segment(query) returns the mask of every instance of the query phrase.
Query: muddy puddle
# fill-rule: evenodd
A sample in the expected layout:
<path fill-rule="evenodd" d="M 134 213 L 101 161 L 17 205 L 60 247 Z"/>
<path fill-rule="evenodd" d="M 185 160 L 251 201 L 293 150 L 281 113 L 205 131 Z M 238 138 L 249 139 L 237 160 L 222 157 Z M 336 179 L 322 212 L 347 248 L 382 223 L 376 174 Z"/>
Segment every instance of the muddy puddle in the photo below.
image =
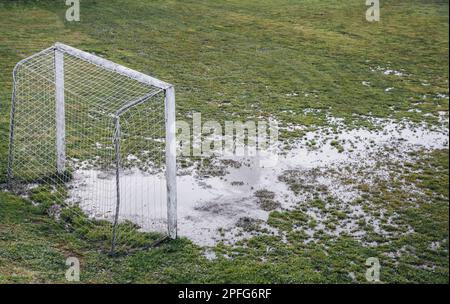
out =
<path fill-rule="evenodd" d="M 301 204 L 305 204 L 319 192 L 324 191 L 327 196 L 333 196 L 343 204 L 353 201 L 360 195 L 356 188 L 342 182 L 341 170 L 345 167 L 362 168 L 368 175 L 364 178 L 368 180 L 374 175 L 383 176 L 388 174 L 383 167 L 376 164 L 385 159 L 403 162 L 408 160 L 408 153 L 425 149 L 435 149 L 448 148 L 448 124 L 432 130 L 425 126 L 406 123 L 399 124 L 387 120 L 378 122 L 380 127 L 376 132 L 362 129 L 332 131 L 331 127 L 309 132 L 285 151 L 279 151 L 276 162 L 269 165 L 265 156 L 257 155 L 250 158 L 232 158 L 233 163 L 238 165 L 227 166 L 225 174 L 218 176 L 203 176 L 194 168 L 184 169 L 184 174 L 177 177 L 178 203 L 178 233 L 201 246 L 212 246 L 221 241 L 228 243 L 253 235 L 245 226 L 254 222 L 264 226 L 269 214 L 273 210 L 289 209 Z M 166 213 L 165 182 L 163 174 L 147 174 L 134 168 L 123 172 L 120 182 L 123 201 L 120 208 L 121 218 L 130 220 L 140 225 L 143 230 L 159 230 L 165 227 L 163 220 Z M 93 217 L 111 219 L 115 208 L 115 174 L 83 169 L 75 172 L 73 181 L 70 187 L 70 200 L 80 202 L 80 207 Z M 353 206 L 348 220 L 344 221 L 333 233 L 338 234 L 342 231 L 360 233 L 351 215 L 366 216 L 360 208 Z M 320 221 L 321 214 L 318 210 L 311 208 L 308 212 Z M 300 182 L 303 186 L 299 192 L 292 188 L 292 180 Z M 217 158 L 216 162 L 225 164 L 228 159 Z M 105 194 L 105 199 L 98 199 L 99 192 Z M 377 223 L 376 219 L 368 219 L 375 227 Z M 99 201 L 108 202 L 98 206 Z M 97 191 L 100 184 L 103 191 Z"/>

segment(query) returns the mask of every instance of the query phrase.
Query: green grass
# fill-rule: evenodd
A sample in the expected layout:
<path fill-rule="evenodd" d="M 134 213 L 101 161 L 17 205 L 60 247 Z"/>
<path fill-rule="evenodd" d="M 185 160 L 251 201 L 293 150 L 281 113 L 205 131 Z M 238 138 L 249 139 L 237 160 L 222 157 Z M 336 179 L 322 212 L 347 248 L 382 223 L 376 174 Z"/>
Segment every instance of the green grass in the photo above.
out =
<path fill-rule="evenodd" d="M 365 6 L 362 0 L 244 0 L 132 1 L 82 0 L 80 23 L 64 22 L 64 2 L 59 6 L 52 1 L 0 1 L 0 183 L 5 181 L 11 88 L 11 72 L 16 62 L 59 41 L 89 51 L 174 84 L 177 92 L 177 113 L 180 120 L 195 111 L 201 112 L 203 120 L 253 119 L 260 116 L 275 116 L 282 124 L 295 123 L 313 128 L 325 124 L 327 113 L 344 120 L 347 126 L 371 126 L 365 116 L 410 120 L 437 124 L 437 111 L 448 111 L 448 99 L 437 98 L 437 94 L 448 94 L 448 1 L 382 0 L 381 23 L 365 22 Z M 46 205 L 32 206 L 30 202 L 6 193 L 0 193 L 0 282 L 65 282 L 65 257 L 79 256 L 82 267 L 81 282 L 150 282 L 154 283 L 211 282 L 285 283 L 302 282 L 352 282 L 349 273 L 354 273 L 356 282 L 364 282 L 365 260 L 369 257 L 380 257 L 383 282 L 448 282 L 448 150 L 421 154 L 403 172 L 403 178 L 423 190 L 424 196 L 417 197 L 398 186 L 388 187 L 380 183 L 377 189 L 368 189 L 365 198 L 369 211 L 375 213 L 378 205 L 400 215 L 399 227 L 411 226 L 416 231 L 383 244 L 383 237 L 367 229 L 366 242 L 378 241 L 377 247 L 364 246 L 348 235 L 333 239 L 320 233 L 315 236 L 321 242 L 305 244 L 304 228 L 317 225 L 300 210 L 271 213 L 269 224 L 287 232 L 287 243 L 282 242 L 278 235 L 254 237 L 233 247 L 220 245 L 212 249 L 218 258 L 210 262 L 202 256 L 202 249 L 183 238 L 169 242 L 151 250 L 113 258 L 99 251 L 94 241 L 63 229 L 44 213 Z M 323 202 L 316 200 L 310 204 L 329 213 L 330 218 L 346 217 L 340 210 L 327 210 Z M 380 71 L 370 71 L 378 66 L 404 72 L 406 76 L 385 75 Z M 299 137 L 301 133 L 282 133 L 283 137 Z M 399 258 L 388 254 L 395 253 L 401 247 L 403 253 Z M 440 244 L 436 250 L 429 249 L 434 241 Z M 416 200 L 417 204 L 408 205 L 408 197 Z M 311 108 L 322 111 L 304 113 Z M 334 145 L 339 151 L 341 145 L 337 141 Z M 294 185 L 294 190 L 301 190 L 300 185 Z M 328 222 L 328 228 L 333 229 L 333 222 Z M 363 81 L 370 82 L 370 87 L 364 86 Z M 422 112 L 409 112 L 415 108 Z"/>
<path fill-rule="evenodd" d="M 448 283 L 448 198 L 435 195 L 448 188 L 448 150 L 443 150 L 422 158 L 415 166 L 419 169 L 437 168 L 438 174 L 427 176 L 426 183 L 417 183 L 424 189 L 438 189 L 433 195 L 423 197 L 418 207 L 413 206 L 406 200 L 399 200 L 397 195 L 392 195 L 392 191 L 405 195 L 412 195 L 395 188 L 387 193 L 381 191 L 380 196 L 370 196 L 370 200 L 375 204 L 391 205 L 400 215 L 400 220 L 414 229 L 415 233 L 402 235 L 389 241 L 376 233 L 368 231 L 365 241 L 369 242 L 378 241 L 377 246 L 365 246 L 351 237 L 344 235 L 334 238 L 319 234 L 316 242 L 305 243 L 306 234 L 292 228 L 308 225 L 308 216 L 300 210 L 272 212 L 268 224 L 287 233 L 287 239 L 284 243 L 278 235 L 263 235 L 239 242 L 234 246 L 219 245 L 213 249 L 217 258 L 209 262 L 203 255 L 202 249 L 183 238 L 162 244 L 158 247 L 125 256 L 112 257 L 99 251 L 96 242 L 65 230 L 38 207 L 31 205 L 28 201 L 0 192 L 0 282 L 64 282 L 65 259 L 70 256 L 79 257 L 81 265 L 81 279 L 83 283 L 116 282 L 190 283 L 232 282 L 253 283 L 324 283 L 365 282 L 366 258 L 378 257 L 381 264 L 381 280 L 386 283 L 431 282 Z M 437 241 L 441 243 L 435 250 L 430 249 L 430 244 Z M 390 256 L 401 248 L 403 253 L 400 257 Z M 319 200 L 311 203 L 324 208 Z M 349 273 L 356 275 L 354 281 L 350 278 Z"/>

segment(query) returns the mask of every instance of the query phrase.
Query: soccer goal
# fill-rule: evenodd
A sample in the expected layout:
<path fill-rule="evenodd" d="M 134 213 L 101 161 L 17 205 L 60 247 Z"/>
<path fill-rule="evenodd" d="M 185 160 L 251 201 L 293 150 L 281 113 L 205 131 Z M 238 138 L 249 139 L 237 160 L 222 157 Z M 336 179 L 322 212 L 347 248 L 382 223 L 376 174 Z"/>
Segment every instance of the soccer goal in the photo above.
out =
<path fill-rule="evenodd" d="M 177 233 L 175 113 L 175 93 L 172 85 L 94 55 L 60 43 L 54 45 L 19 62 L 13 70 L 13 89 L 10 122 L 10 138 L 8 164 L 8 185 L 13 191 L 21 192 L 63 224 L 81 235 L 109 245 L 112 252 L 121 247 L 126 249 L 148 245 L 167 237 L 175 238 Z"/>

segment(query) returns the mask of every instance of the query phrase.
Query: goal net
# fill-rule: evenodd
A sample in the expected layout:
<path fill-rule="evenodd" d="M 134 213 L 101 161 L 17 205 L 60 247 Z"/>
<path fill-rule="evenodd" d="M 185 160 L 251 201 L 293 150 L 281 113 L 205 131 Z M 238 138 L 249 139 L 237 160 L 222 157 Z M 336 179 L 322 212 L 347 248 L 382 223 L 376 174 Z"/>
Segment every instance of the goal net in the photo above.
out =
<path fill-rule="evenodd" d="M 176 171 L 175 148 L 175 99 L 173 86 L 157 79 L 63 44 L 57 44 L 19 62 L 13 71 L 13 94 L 12 98 L 8 168 L 8 183 L 10 188 L 27 196 L 37 205 L 67 227 L 78 234 L 108 247 L 113 252 L 127 251 L 149 246 L 167 237 L 176 238 Z"/>

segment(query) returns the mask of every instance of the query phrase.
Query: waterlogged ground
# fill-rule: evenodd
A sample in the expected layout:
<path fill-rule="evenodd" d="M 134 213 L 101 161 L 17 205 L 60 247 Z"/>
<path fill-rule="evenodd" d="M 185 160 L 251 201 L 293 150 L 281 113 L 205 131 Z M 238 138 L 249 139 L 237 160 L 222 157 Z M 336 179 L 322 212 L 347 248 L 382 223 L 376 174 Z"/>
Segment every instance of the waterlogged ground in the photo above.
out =
<path fill-rule="evenodd" d="M 442 149 L 449 149 L 448 117 L 447 113 L 440 113 L 440 124 L 433 126 L 383 119 L 370 120 L 373 125 L 371 131 L 363 127 L 350 129 L 334 117 L 328 117 L 327 127 L 321 127 L 314 131 L 307 131 L 301 140 L 294 140 L 279 149 L 275 155 L 209 159 L 207 164 L 202 162 L 182 170 L 177 180 L 178 200 L 178 221 L 179 235 L 184 236 L 201 246 L 214 246 L 219 243 L 232 244 L 241 239 L 262 234 L 285 236 L 283 231 L 267 224 L 271 212 L 300 209 L 305 215 L 304 221 L 298 223 L 294 229 L 305 236 L 305 242 L 316 241 L 315 234 L 320 233 L 335 237 L 345 234 L 351 236 L 367 245 L 371 245 L 364 238 L 370 229 L 386 240 L 402 234 L 414 232 L 412 227 L 397 222 L 398 215 L 387 206 L 379 208 L 365 199 L 366 192 L 384 182 L 389 189 L 390 183 L 401 182 L 402 169 L 407 171 L 406 164 L 415 161 L 420 154 Z M 130 220 L 140 225 L 143 231 L 163 230 L 166 212 L 165 181 L 162 173 L 149 174 L 136 169 L 127 169 L 121 173 L 121 201 L 120 212 L 122 220 Z M 82 169 L 75 172 L 70 188 L 71 201 L 79 202 L 87 213 L 97 218 L 111 220 L 115 212 L 115 174 L 87 169 Z M 419 195 L 422 191 L 404 181 L 401 189 Z M 105 193 L 111 198 L 105 206 L 106 197 L 98 197 L 97 192 Z M 303 127 L 291 125 L 284 128 L 289 132 Z M 390 231 L 386 230 L 384 223 L 390 225 Z M 99 191 L 99 187 L 108 191 Z"/>
<path fill-rule="evenodd" d="M 59 41 L 96 54 L 174 84 L 177 98 L 177 119 L 190 120 L 193 113 L 201 113 L 204 121 L 276 119 L 281 127 L 277 166 L 267 166 L 266 159 L 208 159 L 180 162 L 179 189 L 179 226 L 182 237 L 154 248 L 125 256 L 111 257 L 99 251 L 98 240 L 105 241 L 105 231 L 110 232 L 110 221 L 92 234 L 80 220 L 81 230 L 69 230 L 63 217 L 59 222 L 47 214 L 54 203 L 53 197 L 42 191 L 23 197 L 0 191 L 0 282 L 65 282 L 66 257 L 77 256 L 82 266 L 81 281 L 85 283 L 352 283 L 366 283 L 367 258 L 378 258 L 381 266 L 380 280 L 387 283 L 448 282 L 449 273 L 448 74 L 448 1 L 381 0 L 381 22 L 367 22 L 364 17 L 367 8 L 362 0 L 294 1 L 282 0 L 152 1 L 84 0 L 81 4 L 81 22 L 69 23 L 64 21 L 66 6 L 51 0 L 31 1 L 0 1 L 0 184 L 5 182 L 11 89 L 11 71 L 18 61 Z M 123 177 L 130 190 L 121 192 L 128 203 L 120 207 L 124 216 L 148 230 L 164 226 L 159 220 L 164 213 L 164 196 L 151 203 L 152 187 L 165 187 L 159 174 L 144 174 L 130 167 Z M 93 217 L 110 219 L 114 204 L 113 173 L 92 171 L 86 168 L 74 173 L 75 179 L 67 190 L 73 202 L 82 200 L 81 207 Z M 96 178 L 103 181 L 111 203 L 97 206 L 88 194 Z M 80 159 L 83 151 L 75 151 Z M 131 163 L 136 155 L 128 155 Z"/>

